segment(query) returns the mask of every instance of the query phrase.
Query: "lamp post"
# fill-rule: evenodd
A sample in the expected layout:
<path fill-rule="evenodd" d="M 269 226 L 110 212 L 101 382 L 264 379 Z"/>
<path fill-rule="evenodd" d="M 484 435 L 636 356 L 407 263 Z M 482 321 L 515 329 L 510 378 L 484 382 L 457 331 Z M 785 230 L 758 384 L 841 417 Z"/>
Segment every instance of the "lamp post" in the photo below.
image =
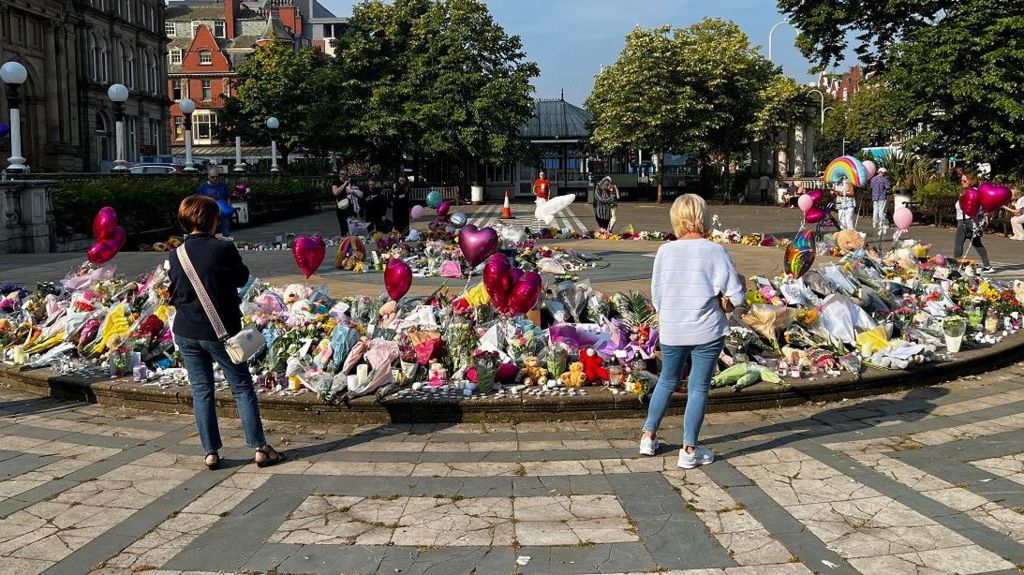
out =
<path fill-rule="evenodd" d="M 124 102 L 128 99 L 129 91 L 127 87 L 122 84 L 112 84 L 108 89 L 108 98 L 112 100 L 115 120 L 115 127 L 116 155 L 113 170 L 114 172 L 125 173 L 128 169 L 126 158 L 125 139 L 125 125 Z"/>
<path fill-rule="evenodd" d="M 195 172 L 197 171 L 193 163 L 192 154 L 192 115 L 196 108 L 195 102 L 189 98 L 183 98 L 179 103 L 179 108 L 184 116 L 184 120 L 183 125 L 184 129 L 185 151 L 185 159 L 184 172 Z"/>
<path fill-rule="evenodd" d="M 241 145 L 241 137 L 236 135 L 235 140 L 235 165 L 232 171 L 238 173 L 244 172 L 246 167 L 242 160 Z"/>
<path fill-rule="evenodd" d="M 844 156 L 846 155 L 846 145 L 847 143 L 851 143 L 853 142 L 848 140 L 844 139 L 842 141 L 842 151 L 841 155 Z"/>
<path fill-rule="evenodd" d="M 813 89 L 808 92 L 808 94 L 817 94 L 820 98 L 820 125 L 823 125 L 826 108 L 825 105 L 825 99 L 824 94 L 821 90 Z"/>
<path fill-rule="evenodd" d="M 768 57 L 769 61 L 772 61 L 772 36 L 775 30 L 780 26 L 784 25 L 789 24 L 788 18 L 773 25 L 769 32 L 768 39 Z"/>
<path fill-rule="evenodd" d="M 270 133 L 271 139 L 271 173 L 278 173 L 279 169 L 277 165 L 277 160 L 276 141 L 275 136 L 280 124 L 279 120 L 275 117 L 269 117 L 266 121 L 266 125 Z"/>
<path fill-rule="evenodd" d="M 29 167 L 26 163 L 26 159 L 22 156 L 21 143 L 20 116 L 20 87 L 27 79 L 27 71 L 23 65 L 14 61 L 8 61 L 0 69 L 0 79 L 6 86 L 6 95 L 10 116 L 11 155 L 8 159 L 8 166 L 5 170 L 9 173 L 16 174 L 28 172 Z"/>

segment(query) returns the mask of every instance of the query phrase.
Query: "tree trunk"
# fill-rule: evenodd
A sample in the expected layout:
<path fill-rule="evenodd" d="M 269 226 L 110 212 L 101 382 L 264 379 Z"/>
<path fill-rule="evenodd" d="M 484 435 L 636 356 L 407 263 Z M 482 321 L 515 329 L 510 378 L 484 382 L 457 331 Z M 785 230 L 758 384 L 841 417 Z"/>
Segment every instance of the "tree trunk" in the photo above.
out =
<path fill-rule="evenodd" d="M 731 183 L 730 174 L 731 154 L 727 151 L 724 156 L 723 179 L 723 197 L 727 199 L 731 198 Z"/>

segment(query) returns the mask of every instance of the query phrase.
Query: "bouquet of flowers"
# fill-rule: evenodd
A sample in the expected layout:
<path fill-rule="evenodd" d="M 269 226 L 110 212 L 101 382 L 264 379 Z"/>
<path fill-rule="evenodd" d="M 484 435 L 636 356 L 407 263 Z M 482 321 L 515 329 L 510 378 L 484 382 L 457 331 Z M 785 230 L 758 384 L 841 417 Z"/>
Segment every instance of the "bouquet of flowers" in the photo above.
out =
<path fill-rule="evenodd" d="M 500 363 L 500 354 L 495 351 L 486 351 L 477 349 L 473 353 L 473 365 L 476 369 L 477 380 L 481 394 L 485 394 L 492 393 L 495 388 L 495 380 Z"/>

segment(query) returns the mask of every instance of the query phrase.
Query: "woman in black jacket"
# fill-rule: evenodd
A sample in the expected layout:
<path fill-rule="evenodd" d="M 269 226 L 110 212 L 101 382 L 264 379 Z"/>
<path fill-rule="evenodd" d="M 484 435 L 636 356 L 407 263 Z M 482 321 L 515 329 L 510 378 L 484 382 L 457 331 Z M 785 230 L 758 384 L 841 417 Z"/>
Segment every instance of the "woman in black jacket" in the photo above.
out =
<path fill-rule="evenodd" d="M 193 410 L 208 469 L 216 469 L 220 464 L 219 449 L 223 446 L 216 418 L 213 362 L 220 366 L 234 396 L 247 444 L 256 450 L 255 461 L 260 468 L 278 463 L 286 457 L 266 443 L 253 383 L 247 364 L 233 364 L 216 333 L 191 282 L 183 268 L 176 249 L 169 257 L 170 294 L 176 310 L 172 328 L 174 339 L 188 373 L 193 399 Z M 178 212 L 179 224 L 189 233 L 179 250 L 186 250 L 193 267 L 229 335 L 241 332 L 241 314 L 238 290 L 248 282 L 249 272 L 234 244 L 214 237 L 221 211 L 216 202 L 208 197 L 192 196 L 182 201 Z"/>

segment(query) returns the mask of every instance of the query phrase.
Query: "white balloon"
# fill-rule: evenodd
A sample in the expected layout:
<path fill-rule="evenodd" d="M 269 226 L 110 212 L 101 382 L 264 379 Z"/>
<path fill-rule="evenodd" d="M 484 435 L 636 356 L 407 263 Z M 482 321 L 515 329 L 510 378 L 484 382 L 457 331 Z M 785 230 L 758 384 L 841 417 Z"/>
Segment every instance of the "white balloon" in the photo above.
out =
<path fill-rule="evenodd" d="M 535 211 L 535 218 L 545 223 L 545 225 L 551 225 L 557 214 L 565 209 L 575 201 L 575 194 L 567 194 L 569 195 L 560 196 L 546 201 L 541 199 L 537 199 L 537 205 Z"/>

